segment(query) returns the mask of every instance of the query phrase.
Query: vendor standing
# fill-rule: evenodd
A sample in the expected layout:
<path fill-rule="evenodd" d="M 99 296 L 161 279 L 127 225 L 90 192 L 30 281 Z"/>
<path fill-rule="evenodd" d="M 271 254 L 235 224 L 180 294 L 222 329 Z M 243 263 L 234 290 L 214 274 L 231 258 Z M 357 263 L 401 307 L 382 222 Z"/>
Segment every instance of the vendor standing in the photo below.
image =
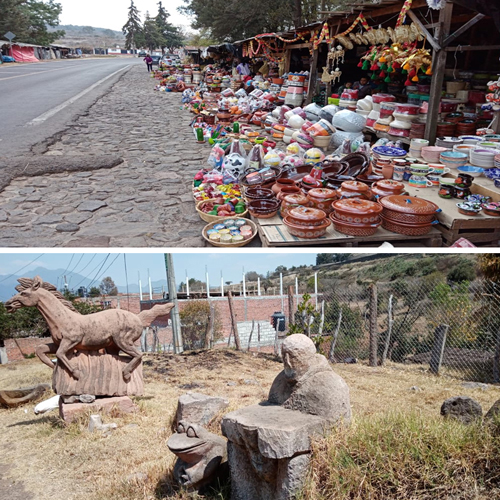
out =
<path fill-rule="evenodd" d="M 367 95 L 371 95 L 373 89 L 372 88 L 367 77 L 363 77 L 358 81 L 353 84 L 353 88 L 354 90 L 358 90 L 359 94 L 359 99 L 364 99 Z"/>
<path fill-rule="evenodd" d="M 251 71 L 247 59 L 245 59 L 240 62 L 236 68 L 237 71 L 240 76 L 244 79 L 246 78 L 244 77 L 250 77 L 251 73 Z"/>

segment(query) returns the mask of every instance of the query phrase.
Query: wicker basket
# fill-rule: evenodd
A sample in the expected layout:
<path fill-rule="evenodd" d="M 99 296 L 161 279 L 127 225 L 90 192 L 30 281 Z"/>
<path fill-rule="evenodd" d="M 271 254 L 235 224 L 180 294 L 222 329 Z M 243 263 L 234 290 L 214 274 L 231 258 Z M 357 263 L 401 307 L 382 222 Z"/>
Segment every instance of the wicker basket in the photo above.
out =
<path fill-rule="evenodd" d="M 216 200 L 214 199 L 210 199 L 206 200 L 203 200 L 197 203 L 196 206 L 196 210 L 201 219 L 209 223 L 215 223 L 228 218 L 227 216 L 223 216 L 221 217 L 207 214 L 207 213 L 202 212 L 199 208 L 199 207 L 202 203 L 209 202 L 213 202 Z M 246 209 L 244 213 L 240 214 L 237 215 L 236 218 L 245 218 L 248 213 L 248 209 Z"/>
<path fill-rule="evenodd" d="M 237 243 L 223 243 L 217 242 L 210 240 L 207 234 L 208 229 L 212 229 L 217 222 L 210 223 L 203 228 L 202 235 L 205 240 L 210 244 L 217 247 L 225 248 L 229 248 L 242 247 L 248 244 L 254 239 L 257 234 L 257 227 L 255 223 L 248 219 L 248 223 L 252 228 L 253 235 L 250 239 Z M 232 219 L 240 219 L 243 217 L 224 217 L 219 219 L 223 220 Z"/>

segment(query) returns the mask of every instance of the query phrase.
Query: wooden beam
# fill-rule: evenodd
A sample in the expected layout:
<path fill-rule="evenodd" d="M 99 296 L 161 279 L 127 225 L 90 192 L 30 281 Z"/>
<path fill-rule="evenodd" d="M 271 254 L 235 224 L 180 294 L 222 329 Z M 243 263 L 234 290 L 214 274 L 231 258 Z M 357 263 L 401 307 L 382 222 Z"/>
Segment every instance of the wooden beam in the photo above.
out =
<path fill-rule="evenodd" d="M 492 45 L 470 46 L 464 45 L 466 46 L 446 47 L 445 50 L 447 52 L 452 52 L 459 51 L 457 52 L 476 51 L 500 50 L 500 45 Z"/>
<path fill-rule="evenodd" d="M 433 56 L 433 74 L 431 84 L 429 105 L 425 133 L 425 137 L 432 146 L 435 143 L 440 104 L 446 64 L 447 52 L 443 49 L 435 52 Z M 437 33 L 436 37 L 440 47 L 450 32 L 452 15 L 453 11 L 453 3 L 447 1 L 443 9 L 440 10 L 439 21 L 440 25 L 437 29 Z"/>
<path fill-rule="evenodd" d="M 310 69 L 310 77 L 309 82 L 308 91 L 305 102 L 306 105 L 311 103 L 316 89 L 317 81 L 317 67 L 319 52 L 319 48 L 315 50 L 314 49 Z"/>
<path fill-rule="evenodd" d="M 478 22 L 482 20 L 482 19 L 486 17 L 484 14 L 478 13 L 477 15 L 464 24 L 457 30 L 452 34 L 445 39 L 443 43 L 443 47 L 448 47 L 452 41 L 453 41 L 468 30 Z"/>
<path fill-rule="evenodd" d="M 411 10 L 409 10 L 408 13 L 409 17 L 417 24 L 426 37 L 427 41 L 431 44 L 435 51 L 437 51 L 441 50 L 441 46 L 439 44 L 435 39 L 428 31 L 420 20 L 415 13 Z"/>

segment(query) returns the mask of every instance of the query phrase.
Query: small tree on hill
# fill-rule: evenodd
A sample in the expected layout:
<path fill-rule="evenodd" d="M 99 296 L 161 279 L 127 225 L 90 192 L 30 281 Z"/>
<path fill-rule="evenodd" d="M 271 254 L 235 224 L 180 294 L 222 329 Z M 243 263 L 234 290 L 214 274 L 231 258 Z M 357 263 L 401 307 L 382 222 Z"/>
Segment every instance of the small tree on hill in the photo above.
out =
<path fill-rule="evenodd" d="M 97 287 L 91 287 L 89 291 L 88 296 L 93 298 L 98 297 L 101 295 L 101 292 L 99 288 Z"/>
<path fill-rule="evenodd" d="M 211 313 L 209 300 L 195 300 L 187 303 L 180 313 L 180 317 L 182 328 L 182 334 L 184 345 L 184 349 L 188 350 L 191 349 L 203 348 L 206 344 L 206 338 L 210 333 L 210 317 Z M 213 340 L 216 341 L 222 338 L 222 323 L 218 309 L 214 307 L 213 320 Z"/>

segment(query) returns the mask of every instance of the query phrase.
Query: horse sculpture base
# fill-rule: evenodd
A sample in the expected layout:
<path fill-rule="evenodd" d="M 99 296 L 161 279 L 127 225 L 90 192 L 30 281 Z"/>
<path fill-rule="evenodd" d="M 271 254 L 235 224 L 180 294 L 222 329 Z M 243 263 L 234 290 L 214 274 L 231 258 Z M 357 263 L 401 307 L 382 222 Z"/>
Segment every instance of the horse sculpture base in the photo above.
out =
<path fill-rule="evenodd" d="M 72 365 L 79 371 L 79 379 L 74 378 L 62 364 L 57 363 L 53 373 L 52 385 L 55 393 L 61 396 L 78 396 L 84 394 L 88 394 L 96 396 L 142 396 L 144 391 L 142 365 L 141 364 L 131 372 L 131 379 L 127 384 L 123 377 L 123 369 L 130 361 L 129 357 L 104 353 L 97 351 L 79 351 L 67 355 Z"/>

